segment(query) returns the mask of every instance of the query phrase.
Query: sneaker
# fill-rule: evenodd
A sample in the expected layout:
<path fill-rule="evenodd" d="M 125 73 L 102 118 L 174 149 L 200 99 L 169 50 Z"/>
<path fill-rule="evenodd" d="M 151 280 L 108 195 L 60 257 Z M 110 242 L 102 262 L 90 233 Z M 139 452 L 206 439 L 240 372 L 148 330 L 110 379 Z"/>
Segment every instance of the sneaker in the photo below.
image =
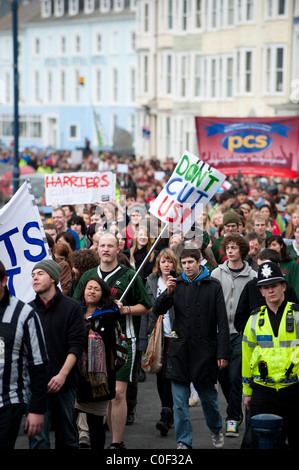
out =
<path fill-rule="evenodd" d="M 212 442 L 214 447 L 218 448 L 222 448 L 224 445 L 224 437 L 222 432 L 221 430 L 218 434 L 214 433 L 211 433 Z"/>
<path fill-rule="evenodd" d="M 239 437 L 238 426 L 238 421 L 234 420 L 227 420 L 226 423 L 226 431 L 225 436 L 228 437 Z"/>
<path fill-rule="evenodd" d="M 90 440 L 88 435 L 87 435 L 84 434 L 79 437 L 79 448 L 90 448 Z"/>
<path fill-rule="evenodd" d="M 177 447 L 178 450 L 189 449 L 191 449 L 191 447 L 181 442 L 178 442 Z"/>
<path fill-rule="evenodd" d="M 200 400 L 198 396 L 193 394 L 191 394 L 189 400 L 189 407 L 197 406 L 200 405 Z"/>

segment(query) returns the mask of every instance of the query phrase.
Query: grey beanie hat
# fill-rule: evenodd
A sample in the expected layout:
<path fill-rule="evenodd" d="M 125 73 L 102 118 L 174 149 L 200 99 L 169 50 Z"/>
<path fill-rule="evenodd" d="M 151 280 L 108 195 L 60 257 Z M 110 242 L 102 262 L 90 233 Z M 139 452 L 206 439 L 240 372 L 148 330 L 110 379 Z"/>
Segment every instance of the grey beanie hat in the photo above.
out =
<path fill-rule="evenodd" d="M 56 284 L 58 284 L 60 279 L 60 275 L 61 269 L 60 265 L 53 260 L 51 259 L 44 259 L 36 264 L 33 269 L 32 271 L 36 270 L 37 269 L 41 269 L 45 271 L 49 274 L 51 278 L 55 280 Z"/>

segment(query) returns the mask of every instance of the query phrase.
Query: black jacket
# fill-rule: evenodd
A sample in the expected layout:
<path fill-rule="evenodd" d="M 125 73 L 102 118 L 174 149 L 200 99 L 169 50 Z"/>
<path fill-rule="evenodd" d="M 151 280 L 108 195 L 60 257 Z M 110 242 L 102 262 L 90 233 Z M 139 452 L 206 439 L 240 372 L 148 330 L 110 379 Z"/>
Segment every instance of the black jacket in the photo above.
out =
<path fill-rule="evenodd" d="M 251 314 L 256 308 L 260 307 L 265 304 L 265 299 L 262 295 L 259 288 L 257 286 L 257 278 L 254 278 L 247 283 L 244 288 L 240 296 L 234 319 L 234 325 L 237 331 L 242 334 L 245 328 L 247 321 Z M 294 303 L 298 303 L 298 299 L 295 291 L 293 287 L 290 283 L 286 282 L 285 299 Z"/>
<path fill-rule="evenodd" d="M 85 326 L 81 308 L 79 303 L 73 299 L 62 294 L 59 288 L 48 306 L 43 303 L 37 294 L 35 300 L 30 303 L 39 315 L 43 327 L 49 360 L 47 369 L 48 381 L 54 376 L 58 374 L 64 363 L 68 354 L 73 353 L 78 359 L 81 355 L 85 344 Z M 63 387 L 65 388 L 77 386 L 77 367 L 75 366 L 69 374 Z"/>
<path fill-rule="evenodd" d="M 216 383 L 218 370 L 217 359 L 229 359 L 229 330 L 226 309 L 222 289 L 219 281 L 209 276 L 191 283 L 184 279 L 184 275 L 177 277 L 177 283 L 172 295 L 168 295 L 165 290 L 157 299 L 152 310 L 157 317 L 167 312 L 173 305 L 175 314 L 173 328 L 178 338 L 171 338 L 167 375 L 170 379 L 181 383 L 200 382 Z"/>

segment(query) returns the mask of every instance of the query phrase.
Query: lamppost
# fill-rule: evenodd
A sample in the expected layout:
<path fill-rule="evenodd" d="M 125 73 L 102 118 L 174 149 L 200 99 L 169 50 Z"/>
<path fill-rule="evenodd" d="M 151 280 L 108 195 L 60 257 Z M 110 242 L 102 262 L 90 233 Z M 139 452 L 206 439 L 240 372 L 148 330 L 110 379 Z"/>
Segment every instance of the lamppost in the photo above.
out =
<path fill-rule="evenodd" d="M 18 98 L 19 93 L 18 86 L 19 88 L 18 69 L 18 0 L 12 0 L 12 22 L 13 44 L 13 75 L 14 97 L 14 152 L 13 175 L 13 194 L 15 194 L 19 187 L 19 177 L 20 173 L 19 168 L 19 121 Z"/>

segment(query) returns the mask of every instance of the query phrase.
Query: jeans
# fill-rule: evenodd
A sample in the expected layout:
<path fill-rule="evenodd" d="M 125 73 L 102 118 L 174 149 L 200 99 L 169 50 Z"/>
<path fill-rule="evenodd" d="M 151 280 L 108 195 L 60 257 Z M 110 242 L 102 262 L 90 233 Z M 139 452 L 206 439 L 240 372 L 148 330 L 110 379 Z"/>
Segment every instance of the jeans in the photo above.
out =
<path fill-rule="evenodd" d="M 76 424 L 75 401 L 77 390 L 76 388 L 71 388 L 66 390 L 63 389 L 54 394 L 47 394 L 47 409 L 44 418 L 44 424 L 40 433 L 29 439 L 29 449 L 50 449 L 50 439 L 49 434 L 51 426 L 55 434 L 55 449 L 67 449 L 78 448 L 78 430 Z"/>
<path fill-rule="evenodd" d="M 175 421 L 175 428 L 176 442 L 181 442 L 192 448 L 193 430 L 189 412 L 189 407 L 190 385 L 172 381 L 172 391 L 174 403 Z M 206 383 L 198 383 L 193 384 L 199 396 L 207 425 L 210 431 L 217 434 L 222 430 L 222 419 L 219 408 L 218 397 L 218 393 L 214 385 Z"/>
<path fill-rule="evenodd" d="M 230 334 L 230 358 L 228 366 L 218 372 L 218 379 L 227 403 L 226 415 L 228 419 L 239 420 L 242 414 L 242 337 L 238 334 Z"/>

